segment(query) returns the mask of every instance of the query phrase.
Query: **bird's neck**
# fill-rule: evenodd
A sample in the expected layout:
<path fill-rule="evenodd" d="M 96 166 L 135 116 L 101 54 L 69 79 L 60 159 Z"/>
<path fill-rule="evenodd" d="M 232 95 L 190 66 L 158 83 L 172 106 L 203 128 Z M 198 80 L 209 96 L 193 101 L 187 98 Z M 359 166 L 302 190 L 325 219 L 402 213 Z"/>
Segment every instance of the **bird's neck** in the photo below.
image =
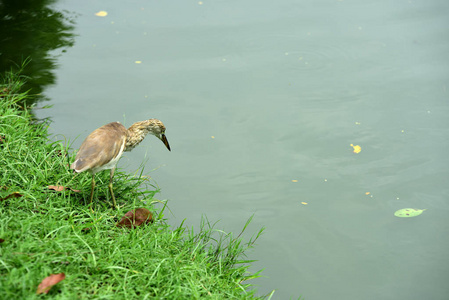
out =
<path fill-rule="evenodd" d="M 149 132 L 149 131 L 146 126 L 143 126 L 139 121 L 128 128 L 128 135 L 124 151 L 130 151 L 136 147 L 145 137 Z"/>

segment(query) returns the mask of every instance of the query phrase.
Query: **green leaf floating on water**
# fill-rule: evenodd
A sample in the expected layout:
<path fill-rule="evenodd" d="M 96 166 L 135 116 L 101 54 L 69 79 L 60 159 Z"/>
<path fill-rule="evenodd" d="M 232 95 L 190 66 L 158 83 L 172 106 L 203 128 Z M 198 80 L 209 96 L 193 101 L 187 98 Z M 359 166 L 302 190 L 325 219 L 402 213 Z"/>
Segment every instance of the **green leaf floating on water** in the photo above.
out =
<path fill-rule="evenodd" d="M 415 217 L 421 214 L 423 214 L 421 213 L 427 209 L 419 209 L 409 208 L 405 208 L 403 209 L 398 210 L 393 214 L 397 217 Z"/>

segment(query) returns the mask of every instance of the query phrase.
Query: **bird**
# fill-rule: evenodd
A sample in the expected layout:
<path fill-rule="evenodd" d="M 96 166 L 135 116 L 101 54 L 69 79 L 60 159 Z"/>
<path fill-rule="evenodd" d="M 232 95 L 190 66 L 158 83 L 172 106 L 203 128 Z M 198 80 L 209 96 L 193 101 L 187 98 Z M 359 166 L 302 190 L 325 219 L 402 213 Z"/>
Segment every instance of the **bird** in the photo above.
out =
<path fill-rule="evenodd" d="M 87 171 L 92 175 L 90 201 L 90 206 L 92 211 L 92 203 L 95 186 L 95 174 L 103 170 L 110 169 L 110 181 L 108 186 L 113 202 L 114 207 L 118 209 L 113 191 L 113 186 L 112 182 L 115 169 L 117 164 L 123 153 L 133 150 L 148 134 L 154 135 L 162 141 L 169 151 L 171 151 L 169 143 L 165 135 L 166 128 L 160 120 L 156 119 L 150 119 L 137 122 L 127 128 L 119 122 L 112 122 L 98 128 L 88 135 L 81 145 L 77 153 L 74 161 L 69 167 L 77 173 Z"/>

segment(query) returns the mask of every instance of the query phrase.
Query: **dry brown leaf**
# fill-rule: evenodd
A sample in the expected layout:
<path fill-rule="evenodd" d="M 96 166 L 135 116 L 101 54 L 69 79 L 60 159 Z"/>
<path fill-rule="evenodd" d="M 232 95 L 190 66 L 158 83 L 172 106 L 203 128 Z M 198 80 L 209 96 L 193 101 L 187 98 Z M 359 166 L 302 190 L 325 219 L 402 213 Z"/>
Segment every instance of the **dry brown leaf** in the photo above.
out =
<path fill-rule="evenodd" d="M 52 274 L 44 279 L 42 281 L 39 285 L 37 289 L 36 294 L 40 294 L 44 293 L 47 294 L 52 287 L 61 281 L 65 279 L 65 275 L 64 273 L 60 273 L 58 274 Z"/>
<path fill-rule="evenodd" d="M 62 186 L 57 186 L 51 185 L 47 187 L 49 188 L 48 189 L 54 190 L 59 192 L 67 189 L 72 191 L 75 192 L 80 192 L 80 190 L 78 190 Z"/>
<path fill-rule="evenodd" d="M 15 192 L 3 198 L 0 198 L 0 201 L 6 200 L 10 198 L 18 198 L 24 196 L 18 192 Z"/>
<path fill-rule="evenodd" d="M 148 209 L 144 208 L 137 208 L 139 209 L 129 211 L 125 215 L 120 221 L 120 222 L 115 225 L 118 227 L 135 228 L 144 224 L 152 223 L 153 222 L 153 218 L 152 214 Z"/>
<path fill-rule="evenodd" d="M 57 186 L 51 185 L 47 187 L 49 188 L 47 189 L 51 189 L 57 191 L 62 191 L 66 188 L 62 186 Z"/>

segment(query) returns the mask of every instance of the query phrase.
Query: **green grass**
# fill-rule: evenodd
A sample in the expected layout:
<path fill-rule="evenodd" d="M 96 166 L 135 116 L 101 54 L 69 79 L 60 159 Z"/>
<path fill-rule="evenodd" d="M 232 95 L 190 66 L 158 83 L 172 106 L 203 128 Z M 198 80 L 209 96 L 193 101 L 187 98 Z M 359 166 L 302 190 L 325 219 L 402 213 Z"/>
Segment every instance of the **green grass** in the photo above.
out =
<path fill-rule="evenodd" d="M 146 177 L 117 172 L 114 179 L 114 190 L 120 210 L 112 209 L 107 187 L 109 172 L 102 172 L 96 176 L 97 186 L 94 198 L 94 213 L 90 211 L 87 201 L 90 191 L 90 176 L 87 172 L 75 175 L 68 168 L 73 159 L 72 151 L 64 142 L 51 142 L 47 132 L 48 122 L 35 122 L 28 110 L 17 105 L 27 97 L 26 93 L 20 93 L 21 79 L 12 74 L 7 74 L 0 88 L 0 299 L 37 299 L 36 290 L 40 282 L 49 275 L 64 272 L 67 277 L 48 292 L 55 299 L 256 299 L 255 291 L 247 281 L 260 275 L 247 273 L 252 260 L 245 260 L 245 251 L 252 247 L 262 230 L 246 243 L 241 238 L 241 233 L 237 236 L 218 230 L 204 217 L 197 233 L 181 224 L 178 228 L 169 227 L 164 218 L 165 205 L 157 211 L 152 205 L 157 201 L 153 197 L 157 190 Z M 114 226 L 127 211 L 144 206 L 152 211 L 155 217 L 155 223 L 130 230 Z M 68 189 L 58 192 L 48 189 L 49 184 L 82 190 L 78 192 Z M 250 218 L 241 231 L 245 231 L 251 220 Z"/>

